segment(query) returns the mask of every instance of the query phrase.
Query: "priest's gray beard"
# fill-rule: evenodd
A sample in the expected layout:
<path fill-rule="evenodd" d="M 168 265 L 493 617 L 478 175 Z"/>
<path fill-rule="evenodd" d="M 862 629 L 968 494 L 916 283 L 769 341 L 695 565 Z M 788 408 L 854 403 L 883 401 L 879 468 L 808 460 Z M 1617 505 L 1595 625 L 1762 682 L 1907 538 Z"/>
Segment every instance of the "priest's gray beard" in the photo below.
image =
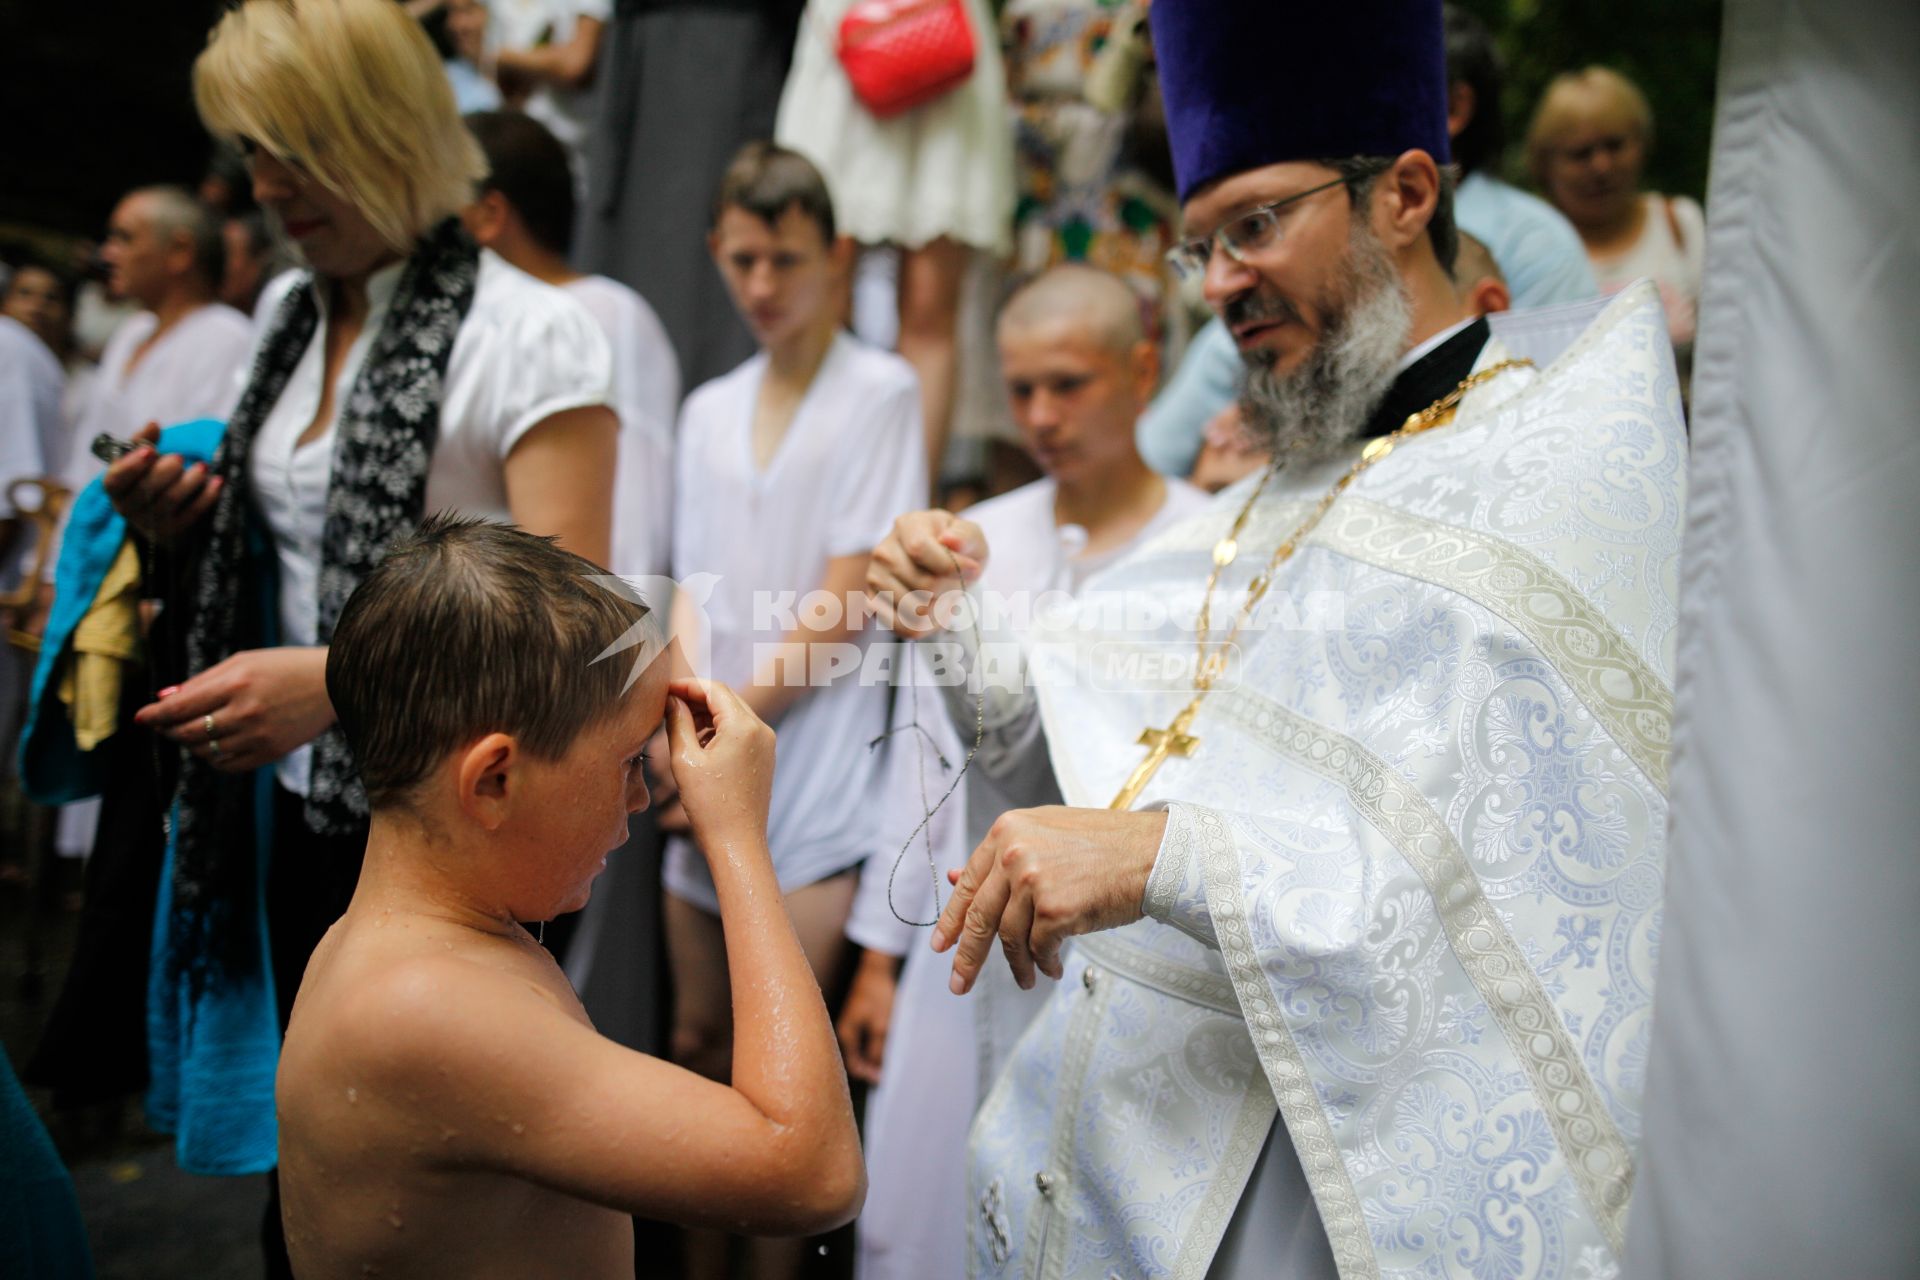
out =
<path fill-rule="evenodd" d="M 1305 362 L 1290 373 L 1275 372 L 1273 355 L 1263 351 L 1250 356 L 1240 402 L 1244 427 L 1254 439 L 1273 448 L 1277 455 L 1308 461 L 1325 458 L 1353 441 L 1392 383 L 1412 324 L 1411 305 L 1389 256 L 1364 220 L 1357 220 L 1347 249 L 1349 268 L 1341 289 L 1320 301 L 1323 330 Z M 1229 325 L 1266 319 L 1301 319 L 1289 301 L 1255 292 L 1228 305 L 1224 316 Z"/>

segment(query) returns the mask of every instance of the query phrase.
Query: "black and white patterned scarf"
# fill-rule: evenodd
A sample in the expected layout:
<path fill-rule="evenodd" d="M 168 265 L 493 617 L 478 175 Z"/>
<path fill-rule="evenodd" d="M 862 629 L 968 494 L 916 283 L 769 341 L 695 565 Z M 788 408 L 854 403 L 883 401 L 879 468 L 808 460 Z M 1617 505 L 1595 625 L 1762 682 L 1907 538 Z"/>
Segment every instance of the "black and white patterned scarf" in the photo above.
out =
<path fill-rule="evenodd" d="M 474 298 L 480 251 L 456 219 L 449 218 L 424 237 L 402 270 L 388 313 L 338 417 L 318 575 L 317 643 L 326 644 L 347 598 L 398 538 L 422 518 L 429 464 L 436 444 L 444 382 L 456 336 Z M 291 288 L 273 318 L 212 466 L 225 485 L 209 518 L 208 537 L 189 590 L 185 652 L 188 673 L 199 673 L 259 640 L 259 610 L 275 608 L 274 601 L 245 600 L 251 515 L 248 479 L 250 448 L 313 339 L 320 316 L 310 279 Z M 227 961 L 224 926 L 255 883 L 254 799 L 252 779 L 225 774 L 191 754 L 184 756 L 178 788 L 171 913 L 176 946 L 195 936 L 209 945 L 185 947 L 188 965 Z M 336 726 L 314 741 L 306 821 L 320 835 L 345 835 L 360 829 L 369 809 L 346 742 Z"/>

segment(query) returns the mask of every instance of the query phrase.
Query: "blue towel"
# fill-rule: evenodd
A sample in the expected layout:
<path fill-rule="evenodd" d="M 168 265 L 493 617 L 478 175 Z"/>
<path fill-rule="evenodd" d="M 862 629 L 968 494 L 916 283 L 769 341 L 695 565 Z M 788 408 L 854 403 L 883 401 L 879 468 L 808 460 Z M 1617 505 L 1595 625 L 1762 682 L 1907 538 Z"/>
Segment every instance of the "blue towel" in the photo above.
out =
<path fill-rule="evenodd" d="M 24 791 L 34 802 L 51 807 L 98 795 L 103 784 L 95 754 L 78 750 L 70 719 L 57 697 L 54 672 L 80 621 L 92 606 L 103 579 L 119 553 L 126 534 L 126 522 L 113 508 L 98 476 L 74 498 L 56 567 L 55 598 L 33 675 L 26 720 L 19 741 L 18 769 Z M 190 461 L 210 462 L 226 427 L 223 421 L 203 419 L 163 429 L 158 451 L 178 454 Z"/>
<path fill-rule="evenodd" d="M 148 1010 L 149 1085 L 146 1100 L 147 1118 L 156 1131 L 174 1134 L 178 1166 L 200 1174 L 232 1175 L 265 1172 L 277 1164 L 277 1126 L 274 1091 L 280 1036 L 276 995 L 268 953 L 264 892 L 272 842 L 272 790 L 276 770 L 271 766 L 254 771 L 257 866 L 253 911 L 232 916 L 233 927 L 247 929 L 246 949 L 252 960 L 216 984 L 196 984 L 172 957 L 171 914 L 174 849 L 171 835 L 160 882 L 149 971 Z"/>
<path fill-rule="evenodd" d="M 147 1014 L 150 1076 L 146 1104 L 150 1124 L 176 1137 L 176 1159 L 182 1168 L 202 1174 L 238 1174 L 263 1172 L 276 1164 L 277 1138 L 273 1093 L 280 1034 L 268 952 L 263 890 L 271 841 L 273 767 L 254 773 L 259 871 L 252 910 L 233 915 L 252 961 L 228 980 L 195 988 L 175 959 L 170 927 L 173 849 L 171 835 L 163 868 L 152 941 Z M 33 680 L 28 716 L 20 741 L 20 774 L 28 794 L 42 804 L 60 804 L 98 794 L 104 781 L 93 753 L 79 751 L 67 712 L 59 705 L 52 673 L 123 543 L 127 528 L 96 478 L 76 497 L 57 566 L 55 599 Z M 163 429 L 158 448 L 194 461 L 210 461 L 226 428 L 219 420 L 200 420 Z M 254 562 L 235 578 L 253 577 L 262 606 L 265 642 L 270 644 L 276 627 L 273 556 L 258 528 L 249 539 Z"/>

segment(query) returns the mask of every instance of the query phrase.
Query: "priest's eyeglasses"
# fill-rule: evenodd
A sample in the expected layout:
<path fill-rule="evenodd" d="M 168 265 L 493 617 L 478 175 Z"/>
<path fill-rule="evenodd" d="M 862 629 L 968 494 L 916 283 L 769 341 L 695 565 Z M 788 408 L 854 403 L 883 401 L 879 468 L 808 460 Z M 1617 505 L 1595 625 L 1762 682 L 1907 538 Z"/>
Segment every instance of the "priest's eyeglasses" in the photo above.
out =
<path fill-rule="evenodd" d="M 1234 261 L 1244 263 L 1246 254 L 1268 247 L 1279 239 L 1281 211 L 1298 201 L 1335 187 L 1347 185 L 1352 179 L 1341 177 L 1238 214 L 1208 236 L 1185 241 L 1167 252 L 1166 259 L 1180 280 L 1192 282 L 1204 277 L 1216 243 Z"/>

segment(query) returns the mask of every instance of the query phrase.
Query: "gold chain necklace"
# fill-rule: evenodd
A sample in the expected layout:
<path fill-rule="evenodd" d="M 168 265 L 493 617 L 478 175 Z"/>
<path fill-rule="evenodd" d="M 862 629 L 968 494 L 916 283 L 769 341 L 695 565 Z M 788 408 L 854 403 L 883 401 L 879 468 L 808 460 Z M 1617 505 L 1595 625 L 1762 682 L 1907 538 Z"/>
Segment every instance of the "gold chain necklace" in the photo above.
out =
<path fill-rule="evenodd" d="M 1148 754 L 1132 772 L 1109 807 L 1115 810 L 1128 810 L 1168 756 L 1191 757 L 1200 741 L 1188 731 L 1201 705 L 1222 672 L 1230 648 L 1268 590 L 1278 568 L 1292 557 L 1300 543 L 1315 529 L 1339 497 L 1359 475 L 1393 451 L 1399 441 L 1449 423 L 1466 393 L 1508 370 L 1534 364 L 1527 358 L 1506 359 L 1468 376 L 1451 391 L 1426 408 L 1410 415 L 1398 430 L 1368 442 L 1355 462 L 1338 478 L 1300 524 L 1279 544 L 1260 573 L 1250 582 L 1231 627 L 1223 638 L 1210 645 L 1212 600 L 1221 575 L 1237 558 L 1241 535 L 1253 509 L 1282 463 L 1276 457 L 1236 516 L 1230 530 L 1213 548 L 1213 563 L 1196 620 L 1195 696 L 1164 729 L 1146 728 L 1137 743 L 1148 748 Z"/>

